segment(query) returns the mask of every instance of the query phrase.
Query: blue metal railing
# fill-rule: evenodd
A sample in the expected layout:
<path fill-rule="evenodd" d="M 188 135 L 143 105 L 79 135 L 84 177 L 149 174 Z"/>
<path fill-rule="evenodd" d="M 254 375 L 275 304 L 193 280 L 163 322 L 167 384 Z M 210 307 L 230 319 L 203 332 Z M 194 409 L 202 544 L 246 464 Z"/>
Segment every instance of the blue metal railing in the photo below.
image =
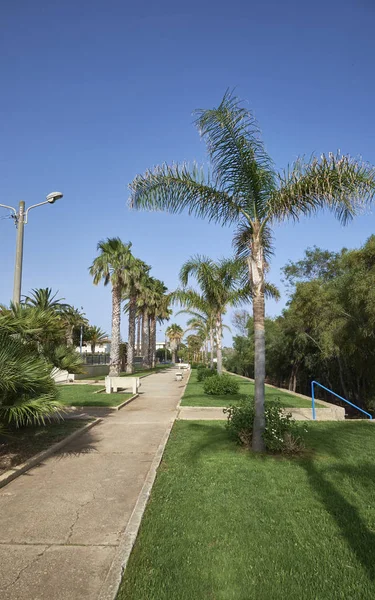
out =
<path fill-rule="evenodd" d="M 314 385 L 317 385 L 323 389 L 327 391 L 348 404 L 365 414 L 372 420 L 373 419 L 372 415 L 362 409 L 356 405 L 347 400 L 334 392 L 316 381 L 312 381 L 311 383 L 312 397 L 312 416 L 313 420 L 316 420 L 315 404 L 315 400 Z"/>

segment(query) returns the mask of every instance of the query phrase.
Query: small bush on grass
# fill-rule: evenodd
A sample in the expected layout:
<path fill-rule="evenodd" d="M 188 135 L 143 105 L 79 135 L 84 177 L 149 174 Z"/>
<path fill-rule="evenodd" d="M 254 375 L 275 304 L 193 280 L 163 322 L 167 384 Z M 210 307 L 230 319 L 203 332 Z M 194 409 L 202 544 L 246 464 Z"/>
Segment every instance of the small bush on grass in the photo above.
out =
<path fill-rule="evenodd" d="M 205 367 L 199 367 L 197 370 L 197 379 L 199 382 L 203 381 L 209 377 L 210 377 L 216 374 L 215 371 L 209 368 Z"/>
<path fill-rule="evenodd" d="M 235 378 L 230 376 L 226 374 L 220 375 L 215 374 L 211 376 L 206 378 L 204 382 L 203 388 L 205 393 L 209 395 L 233 395 L 238 394 L 239 390 L 239 382 Z"/>
<path fill-rule="evenodd" d="M 301 452 L 304 448 L 304 444 L 300 434 L 300 428 L 291 415 L 284 412 L 279 401 L 275 401 L 267 404 L 265 410 L 266 425 L 263 437 L 267 451 L 272 453 L 297 454 Z M 248 448 L 251 448 L 253 427 L 255 413 L 254 402 L 252 398 L 249 398 L 237 406 L 230 406 L 223 411 L 228 415 L 226 427 L 231 437 L 241 444 Z"/>
<path fill-rule="evenodd" d="M 192 362 L 191 364 L 191 368 L 194 369 L 206 368 L 206 365 L 204 363 Z"/>

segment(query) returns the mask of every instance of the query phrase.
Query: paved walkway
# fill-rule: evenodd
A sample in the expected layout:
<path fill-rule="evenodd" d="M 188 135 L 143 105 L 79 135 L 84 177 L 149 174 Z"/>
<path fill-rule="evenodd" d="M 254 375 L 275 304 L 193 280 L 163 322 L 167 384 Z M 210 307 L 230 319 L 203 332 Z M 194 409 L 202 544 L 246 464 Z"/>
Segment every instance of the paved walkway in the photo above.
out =
<path fill-rule="evenodd" d="M 0 490 L 0 599 L 8 600 L 97 600 L 119 546 L 123 539 L 122 535 L 131 515 L 158 448 L 177 413 L 176 407 L 186 383 L 174 381 L 174 371 L 167 370 L 143 379 L 140 397 L 121 410 L 108 416 L 99 424 L 46 461 L 15 480 Z"/>

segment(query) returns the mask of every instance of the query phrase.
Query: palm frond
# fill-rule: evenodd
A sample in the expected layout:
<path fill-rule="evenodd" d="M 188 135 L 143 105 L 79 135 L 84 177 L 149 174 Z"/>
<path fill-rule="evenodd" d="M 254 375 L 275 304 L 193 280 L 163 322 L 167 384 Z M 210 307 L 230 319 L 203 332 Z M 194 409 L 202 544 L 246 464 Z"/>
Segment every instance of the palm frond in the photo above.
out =
<path fill-rule="evenodd" d="M 319 159 L 314 156 L 310 161 L 306 161 L 302 158 L 298 159 L 290 169 L 279 175 L 279 189 L 270 196 L 269 205 L 269 212 L 272 219 L 276 221 L 290 218 L 297 220 L 301 215 L 309 215 L 315 213 L 320 209 L 327 208 L 344 224 L 350 220 L 375 198 L 375 167 L 354 159 L 346 155 L 341 155 L 339 151 L 335 154 L 322 155 Z"/>
<path fill-rule="evenodd" d="M 130 192 L 129 204 L 131 208 L 153 210 L 165 210 L 171 213 L 180 213 L 185 210 L 191 215 L 206 218 L 210 221 L 230 224 L 237 221 L 241 212 L 241 208 L 227 192 L 215 188 L 208 173 L 204 172 L 203 168 L 193 164 L 191 168 L 186 164 L 180 165 L 176 164 L 170 165 L 164 164 L 146 172 L 142 175 L 137 175 L 129 186 Z"/>
<path fill-rule="evenodd" d="M 233 237 L 232 244 L 234 248 L 236 255 L 239 259 L 247 259 L 250 255 L 252 243 L 252 237 L 253 233 L 251 223 L 247 223 L 242 221 L 237 227 Z M 274 253 L 274 247 L 272 229 L 266 222 L 261 229 L 261 239 L 264 257 L 267 263 L 269 262 Z"/>
<path fill-rule="evenodd" d="M 260 137 L 260 131 L 253 114 L 242 106 L 240 100 L 229 91 L 227 91 L 218 107 L 210 110 L 201 110 L 195 111 L 198 116 L 196 123 L 201 135 L 206 142 L 209 156 L 213 169 L 215 185 L 219 189 L 224 190 L 240 204 L 250 219 L 261 218 L 265 210 L 269 193 L 275 188 L 275 173 L 274 166 L 269 156 L 266 152 Z"/>

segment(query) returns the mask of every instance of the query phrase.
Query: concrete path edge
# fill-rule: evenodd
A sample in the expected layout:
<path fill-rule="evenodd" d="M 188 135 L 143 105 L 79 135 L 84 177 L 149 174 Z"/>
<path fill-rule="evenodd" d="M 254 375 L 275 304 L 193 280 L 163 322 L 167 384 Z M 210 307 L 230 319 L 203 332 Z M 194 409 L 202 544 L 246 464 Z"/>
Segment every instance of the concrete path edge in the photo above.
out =
<path fill-rule="evenodd" d="M 90 429 L 102 421 L 102 418 L 97 418 L 55 444 L 35 455 L 23 463 L 7 471 L 0 476 L 0 489 L 12 481 L 38 464 L 68 444 L 76 438 L 87 432 Z"/>
<path fill-rule="evenodd" d="M 115 600 L 131 553 L 136 540 L 141 523 L 156 477 L 158 468 L 160 464 L 173 426 L 176 419 L 174 418 L 168 426 L 156 453 L 130 518 L 124 532 L 122 541 L 119 545 L 109 571 L 98 596 L 98 600 Z"/>
<path fill-rule="evenodd" d="M 131 516 L 125 529 L 123 535 L 123 540 L 119 545 L 109 571 L 99 593 L 98 600 L 115 600 L 128 562 L 137 537 L 144 513 L 157 475 L 158 468 L 161 462 L 171 431 L 176 420 L 180 406 L 181 400 L 184 394 L 192 372 L 190 370 L 182 393 L 178 403 L 176 412 L 174 417 L 169 424 L 165 432 L 162 440 L 157 450 Z"/>

